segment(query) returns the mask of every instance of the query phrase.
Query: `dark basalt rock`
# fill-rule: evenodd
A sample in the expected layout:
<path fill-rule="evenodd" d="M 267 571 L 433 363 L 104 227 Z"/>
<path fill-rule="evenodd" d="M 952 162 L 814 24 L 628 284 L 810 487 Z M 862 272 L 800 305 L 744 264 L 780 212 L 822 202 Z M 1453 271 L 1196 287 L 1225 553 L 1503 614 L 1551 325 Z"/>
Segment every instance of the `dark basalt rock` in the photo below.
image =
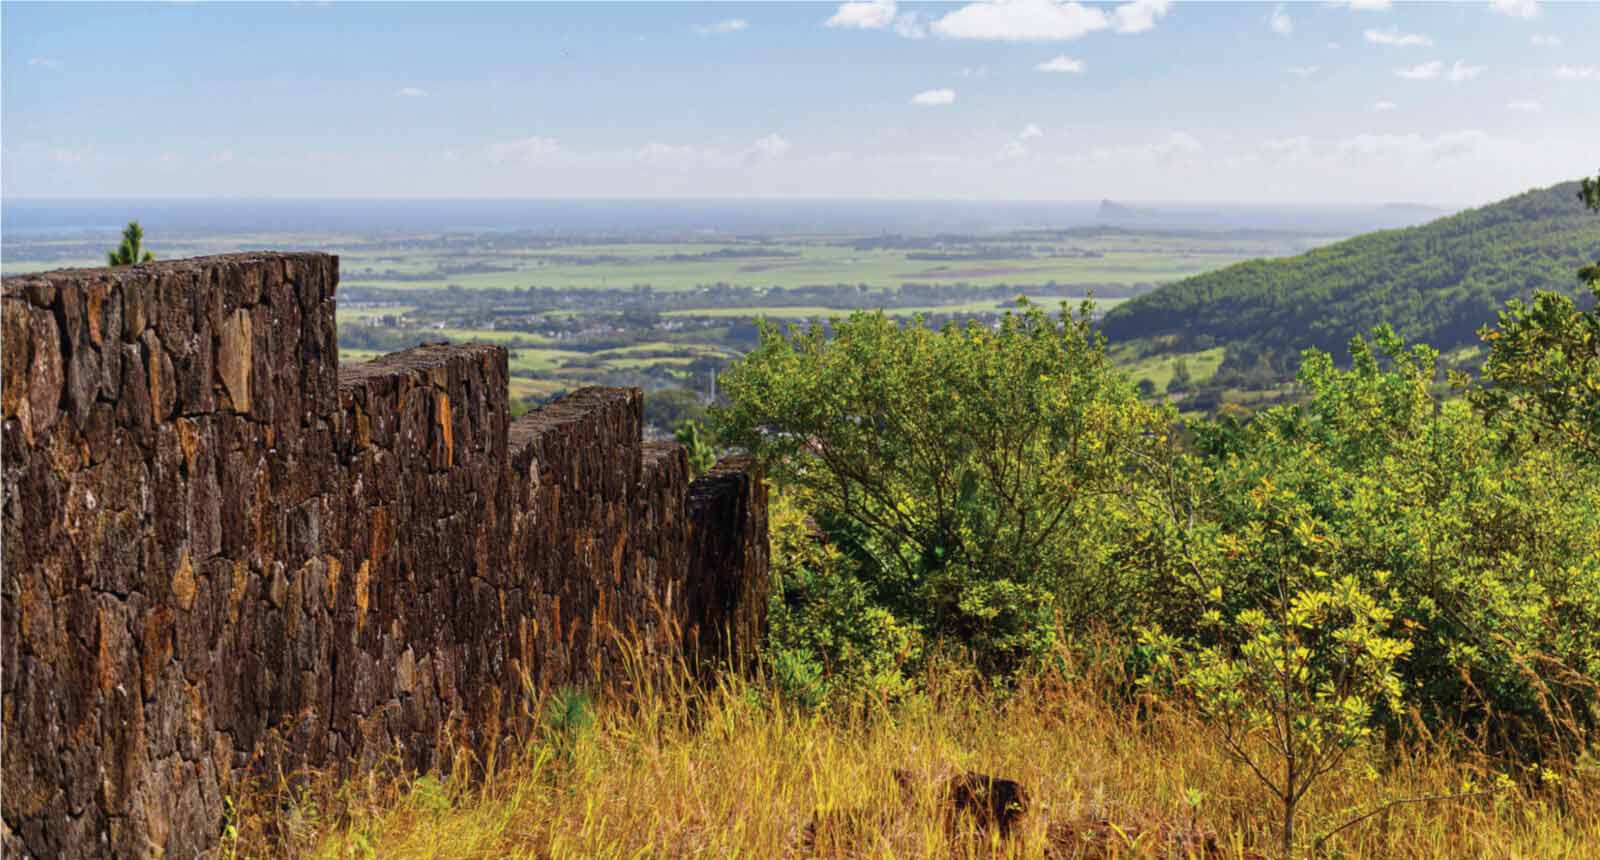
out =
<path fill-rule="evenodd" d="M 257 253 L 5 278 L 3 296 L 3 575 L 0 588 L 4 754 L 0 769 L 0 854 L 10 857 L 196 857 L 216 846 L 225 797 L 246 775 L 313 768 L 352 773 L 396 762 L 415 769 L 446 765 L 456 743 L 481 750 L 518 734 L 529 689 L 619 680 L 624 634 L 651 658 L 672 659 L 745 650 L 759 635 L 767 578 L 765 487 L 747 462 L 726 462 L 692 485 L 680 446 L 641 444 L 642 397 L 638 389 L 586 389 L 510 422 L 505 350 L 492 346 L 427 345 L 351 367 L 339 367 L 334 312 L 339 261 L 330 255 Z"/>

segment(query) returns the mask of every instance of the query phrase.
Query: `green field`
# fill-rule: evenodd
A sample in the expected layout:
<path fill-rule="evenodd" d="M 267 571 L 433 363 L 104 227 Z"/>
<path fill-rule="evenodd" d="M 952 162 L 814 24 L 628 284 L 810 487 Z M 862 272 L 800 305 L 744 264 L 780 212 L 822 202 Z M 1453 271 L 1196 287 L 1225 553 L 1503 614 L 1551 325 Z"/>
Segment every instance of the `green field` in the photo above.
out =
<path fill-rule="evenodd" d="M 1117 362 L 1132 380 L 1149 379 L 1154 383 L 1158 392 L 1164 392 L 1173 375 L 1178 360 L 1186 361 L 1193 383 L 1209 381 L 1216 373 L 1224 358 L 1224 348 L 1216 347 L 1208 350 L 1184 353 L 1170 353 L 1139 358 L 1130 356 L 1126 350 L 1111 349 L 1112 360 Z"/>
<path fill-rule="evenodd" d="M 664 291 L 689 290 L 720 283 L 738 286 L 787 288 L 844 283 L 891 287 L 906 283 L 967 284 L 977 286 L 1056 283 L 1062 285 L 1153 283 L 1179 279 L 1243 259 L 1285 253 L 1310 243 L 1246 239 L 1128 235 L 1041 241 L 980 240 L 989 253 L 984 259 L 936 260 L 912 259 L 913 250 L 852 248 L 843 237 L 794 238 L 757 245 L 745 243 L 660 243 L 578 244 L 549 249 L 488 250 L 470 257 L 471 261 L 511 270 L 444 274 L 443 267 L 463 262 L 462 256 L 398 255 L 347 251 L 342 260 L 343 282 L 352 286 L 434 290 L 452 284 L 468 289 L 575 288 L 625 289 L 641 285 Z M 767 256 L 704 257 L 730 251 Z"/>
<path fill-rule="evenodd" d="M 718 318 L 822 319 L 847 316 L 859 308 L 845 308 L 814 306 L 769 307 L 724 307 L 667 311 L 663 316 Z M 890 316 L 909 317 L 919 314 L 952 314 L 997 313 L 1015 309 L 1014 301 L 980 300 L 950 304 L 884 308 L 883 312 Z M 1053 310 L 1063 301 L 1075 306 L 1084 299 L 1078 297 L 1029 296 L 1030 300 Z M 1121 303 L 1125 299 L 1095 299 L 1097 310 L 1104 311 Z"/>
<path fill-rule="evenodd" d="M 1080 231 L 914 237 L 799 234 L 773 237 L 675 241 L 514 238 L 493 234 L 149 236 L 146 243 L 161 260 L 265 248 L 322 250 L 340 255 L 341 360 L 351 364 L 423 342 L 492 343 L 506 347 L 515 397 L 538 397 L 587 384 L 701 388 L 709 383 L 709 369 L 735 359 L 755 344 L 750 327 L 731 324 L 762 317 L 787 324 L 846 317 L 861 305 L 883 303 L 885 313 L 903 320 L 918 314 L 986 319 L 1015 307 L 1003 294 L 1021 293 L 1050 310 L 1095 292 L 1119 294 L 1095 299 L 1097 312 L 1108 311 L 1143 289 L 1250 258 L 1286 255 L 1322 243 L 1314 237 L 1244 238 L 1218 235 Z M 5 273 L 98 265 L 111 237 L 99 241 L 80 237 L 32 238 L 6 245 Z M 1175 357 L 1143 358 L 1126 348 L 1118 358 L 1133 379 L 1148 378 L 1164 390 Z M 1197 383 L 1215 374 L 1222 350 L 1186 355 Z M 920 285 L 917 299 L 895 300 L 906 283 Z M 553 291 L 524 296 L 529 287 Z"/>
<path fill-rule="evenodd" d="M 415 306 L 401 305 L 356 306 L 340 305 L 337 309 L 336 315 L 339 322 L 350 321 L 364 322 L 386 316 L 400 317 L 415 310 Z"/>

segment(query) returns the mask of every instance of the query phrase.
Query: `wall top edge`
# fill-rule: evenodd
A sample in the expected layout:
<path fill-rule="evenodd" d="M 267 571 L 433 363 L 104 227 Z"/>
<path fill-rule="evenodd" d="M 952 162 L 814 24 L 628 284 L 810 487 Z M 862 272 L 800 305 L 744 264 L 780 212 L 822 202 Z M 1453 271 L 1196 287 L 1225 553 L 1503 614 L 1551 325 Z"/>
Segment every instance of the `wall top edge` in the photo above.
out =
<path fill-rule="evenodd" d="M 59 288 L 98 282 L 144 281 L 158 276 L 201 272 L 228 266 L 252 266 L 285 261 L 324 265 L 337 263 L 337 255 L 311 251 L 297 252 L 252 251 L 157 261 L 145 264 L 111 267 L 70 268 L 6 276 L 0 280 L 5 296 L 10 297 L 27 287 L 46 283 Z"/>

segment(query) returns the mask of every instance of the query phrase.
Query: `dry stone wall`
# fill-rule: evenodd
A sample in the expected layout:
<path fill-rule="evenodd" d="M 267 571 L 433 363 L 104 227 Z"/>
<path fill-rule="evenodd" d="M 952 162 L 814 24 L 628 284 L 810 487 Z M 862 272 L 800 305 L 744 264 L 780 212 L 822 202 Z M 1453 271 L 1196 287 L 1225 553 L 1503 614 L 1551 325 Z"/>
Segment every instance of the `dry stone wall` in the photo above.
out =
<path fill-rule="evenodd" d="M 763 484 L 745 463 L 727 462 L 692 484 L 680 446 L 641 443 L 642 398 L 638 390 L 586 389 L 510 422 L 505 351 L 499 347 L 430 345 L 340 369 L 334 320 L 337 258 L 319 254 L 254 254 L 6 278 L 3 297 L 3 575 L 0 590 L 4 747 L 0 852 L 15 857 L 199 857 L 213 850 L 221 829 L 224 796 L 247 775 L 310 768 L 355 772 L 393 762 L 420 769 L 439 765 L 459 745 L 483 751 L 523 730 L 531 694 L 561 684 L 626 684 L 629 656 L 693 657 L 747 648 L 760 628 L 766 592 L 766 516 Z"/>

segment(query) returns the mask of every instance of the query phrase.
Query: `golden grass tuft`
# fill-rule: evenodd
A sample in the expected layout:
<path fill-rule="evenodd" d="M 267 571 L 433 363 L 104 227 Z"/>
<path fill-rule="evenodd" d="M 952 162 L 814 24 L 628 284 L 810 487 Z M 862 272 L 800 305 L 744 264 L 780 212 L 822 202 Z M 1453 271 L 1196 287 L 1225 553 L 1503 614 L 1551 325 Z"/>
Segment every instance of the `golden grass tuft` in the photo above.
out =
<path fill-rule="evenodd" d="M 618 858 L 919 858 L 986 857 L 1243 858 L 1276 856 L 1276 803 L 1247 769 L 1226 757 L 1204 726 L 1182 711 L 1107 696 L 1111 680 L 1082 673 L 1037 676 L 1003 697 L 959 670 L 931 673 L 924 692 L 907 701 L 827 714 L 796 710 L 759 681 L 728 678 L 704 690 L 682 679 L 636 686 L 630 698 L 601 701 L 590 727 L 573 733 L 546 731 L 492 767 L 460 765 L 454 775 L 391 780 L 365 779 L 340 786 L 321 817 L 274 799 L 269 823 L 245 806 L 231 851 L 241 857 L 283 852 L 283 817 L 317 823 L 297 835 L 291 853 L 322 858 Z M 1395 805 L 1337 834 L 1321 856 L 1344 860 L 1426 858 L 1600 858 L 1600 764 L 1591 758 L 1507 782 L 1488 759 L 1437 749 L 1384 750 L 1374 746 L 1331 775 L 1304 802 L 1298 831 L 1317 835 L 1392 800 L 1463 795 L 1467 798 Z M 1030 800 L 1015 837 L 1004 842 L 941 816 L 939 780 L 967 770 L 1020 781 Z"/>

